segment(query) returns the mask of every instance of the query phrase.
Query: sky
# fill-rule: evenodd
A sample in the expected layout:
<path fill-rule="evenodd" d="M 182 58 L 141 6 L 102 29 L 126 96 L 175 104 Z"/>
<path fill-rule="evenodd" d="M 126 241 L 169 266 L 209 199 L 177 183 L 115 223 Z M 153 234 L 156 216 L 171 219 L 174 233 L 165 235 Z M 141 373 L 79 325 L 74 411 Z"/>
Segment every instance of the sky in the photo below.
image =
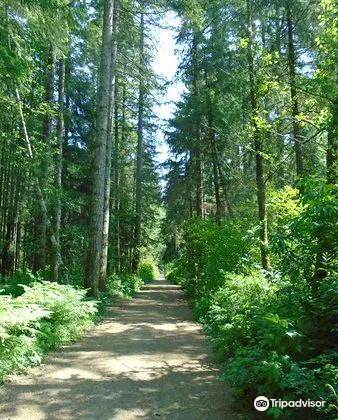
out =
<path fill-rule="evenodd" d="M 179 56 L 174 52 L 177 48 L 175 38 L 177 31 L 169 28 L 153 28 L 155 44 L 156 42 L 157 49 L 154 61 L 152 65 L 156 74 L 163 77 L 168 81 L 172 83 L 168 88 L 166 93 L 161 98 L 161 103 L 153 108 L 156 115 L 161 119 L 163 123 L 172 116 L 175 108 L 174 102 L 179 101 L 184 90 L 184 86 L 182 82 L 173 82 L 180 61 Z M 158 133 L 158 139 L 157 150 L 158 154 L 157 159 L 159 163 L 163 163 L 169 157 L 168 148 L 164 140 L 164 131 L 160 129 Z M 168 12 L 162 22 L 162 26 L 178 26 L 179 20 L 177 16 L 172 12 Z"/>

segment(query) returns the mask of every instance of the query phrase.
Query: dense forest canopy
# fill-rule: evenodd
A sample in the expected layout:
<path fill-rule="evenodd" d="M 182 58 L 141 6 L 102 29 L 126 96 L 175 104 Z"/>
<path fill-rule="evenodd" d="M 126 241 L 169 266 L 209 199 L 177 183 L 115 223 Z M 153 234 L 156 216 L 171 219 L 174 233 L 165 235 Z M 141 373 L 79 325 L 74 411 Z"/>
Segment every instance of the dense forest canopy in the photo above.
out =
<path fill-rule="evenodd" d="M 151 68 L 153 49 L 151 41 L 143 35 L 159 18 L 158 6 L 127 2 L 123 5 L 76 1 L 38 2 L 7 2 L 2 9 L 1 76 L 2 93 L 1 146 L 1 229 L 2 235 L 1 270 L 5 274 L 28 269 L 35 273 L 42 271 L 54 280 L 73 282 L 83 277 L 87 286 L 95 285 L 100 269 L 103 289 L 108 260 L 109 272 L 137 271 L 139 249 L 150 247 L 160 216 L 160 196 L 158 175 L 156 171 L 155 150 L 156 120 L 153 112 L 155 92 L 160 86 Z M 142 237 L 139 226 L 140 202 L 144 203 L 142 215 Z M 99 247 L 103 251 L 99 270 L 98 266 Z M 86 260 L 88 268 L 85 277 L 82 269 Z M 135 179 L 135 165 L 138 171 Z"/>
<path fill-rule="evenodd" d="M 338 179 L 337 12 L 334 0 L 170 0 L 166 1 L 128 0 L 3 0 L 0 10 L 0 270 L 5 295 L 11 291 L 8 285 L 48 281 L 85 288 L 96 300 L 115 288 L 138 283 L 137 275 L 152 276 L 154 263 L 167 271 L 168 277 L 181 284 L 194 297 L 196 317 L 205 325 L 226 365 L 226 379 L 237 395 L 270 394 L 277 397 L 315 397 L 332 403 L 313 417 L 334 413 L 335 351 L 334 303 L 336 299 L 338 218 L 337 183 Z M 155 74 L 152 64 L 158 47 L 153 32 L 165 27 L 167 13 L 176 13 L 175 37 L 180 63 L 176 77 L 185 87 L 171 117 L 165 122 L 165 135 L 169 150 L 167 159 L 160 169 L 156 149 L 162 124 L 154 111 L 169 82 Z M 277 409 L 268 412 L 276 418 L 289 415 Z"/>

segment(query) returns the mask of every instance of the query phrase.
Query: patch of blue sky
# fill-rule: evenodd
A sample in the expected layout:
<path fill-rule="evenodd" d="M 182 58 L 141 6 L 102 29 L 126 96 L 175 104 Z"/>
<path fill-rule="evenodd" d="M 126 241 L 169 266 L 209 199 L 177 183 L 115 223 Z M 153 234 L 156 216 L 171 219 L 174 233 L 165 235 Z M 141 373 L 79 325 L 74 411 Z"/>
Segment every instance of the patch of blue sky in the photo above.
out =
<path fill-rule="evenodd" d="M 177 29 L 180 25 L 180 21 L 176 14 L 172 12 L 167 12 L 162 19 L 160 26 L 152 29 L 152 33 L 154 42 L 157 47 L 152 65 L 155 73 L 167 82 L 167 88 L 161 95 L 157 104 L 154 109 L 154 112 L 159 119 L 160 125 L 157 136 L 156 149 L 158 153 L 157 158 L 159 163 L 165 162 L 169 156 L 169 150 L 164 138 L 164 132 L 167 125 L 167 121 L 172 118 L 175 108 L 175 104 L 180 100 L 185 88 L 184 84 L 176 79 L 177 72 L 179 67 L 180 59 L 180 49 L 176 44 Z"/>

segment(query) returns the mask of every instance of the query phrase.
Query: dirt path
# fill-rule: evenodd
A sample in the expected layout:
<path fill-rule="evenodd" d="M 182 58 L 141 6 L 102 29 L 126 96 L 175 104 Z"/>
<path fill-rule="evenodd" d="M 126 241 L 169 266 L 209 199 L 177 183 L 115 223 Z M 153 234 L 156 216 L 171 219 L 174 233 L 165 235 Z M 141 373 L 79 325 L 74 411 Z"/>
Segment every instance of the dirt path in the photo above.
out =
<path fill-rule="evenodd" d="M 115 313 L 92 331 L 81 341 L 53 352 L 45 360 L 42 366 L 32 369 L 28 376 L 16 376 L 0 390 L 0 419 L 18 419 L 33 420 L 48 419 L 63 420 L 67 419 L 109 420 L 147 419 L 190 420 L 234 420 L 239 418 L 231 409 L 231 398 L 227 387 L 216 379 L 217 371 L 210 361 L 210 349 L 197 324 L 193 322 L 191 312 L 183 293 L 178 286 L 171 285 L 162 279 L 150 284 L 131 301 L 116 309 Z"/>

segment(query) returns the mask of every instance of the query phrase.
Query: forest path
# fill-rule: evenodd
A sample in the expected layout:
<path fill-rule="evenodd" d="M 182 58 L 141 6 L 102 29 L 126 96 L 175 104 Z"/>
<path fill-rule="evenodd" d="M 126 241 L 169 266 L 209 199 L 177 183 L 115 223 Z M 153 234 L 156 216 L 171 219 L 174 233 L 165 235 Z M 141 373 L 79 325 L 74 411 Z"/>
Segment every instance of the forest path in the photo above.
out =
<path fill-rule="evenodd" d="M 210 348 L 200 330 L 200 326 L 194 322 L 188 303 L 180 287 L 169 283 L 161 278 L 143 288 L 133 299 L 114 309 L 107 318 L 80 341 L 52 352 L 45 358 L 42 366 L 32 369 L 27 376 L 15 375 L 0 391 L 0 420 L 19 419 L 31 420 L 50 419 L 127 420 L 131 419 L 206 420 L 230 420 L 240 418 L 232 411 L 230 393 L 226 386 L 217 379 L 217 370 L 210 360 Z"/>

